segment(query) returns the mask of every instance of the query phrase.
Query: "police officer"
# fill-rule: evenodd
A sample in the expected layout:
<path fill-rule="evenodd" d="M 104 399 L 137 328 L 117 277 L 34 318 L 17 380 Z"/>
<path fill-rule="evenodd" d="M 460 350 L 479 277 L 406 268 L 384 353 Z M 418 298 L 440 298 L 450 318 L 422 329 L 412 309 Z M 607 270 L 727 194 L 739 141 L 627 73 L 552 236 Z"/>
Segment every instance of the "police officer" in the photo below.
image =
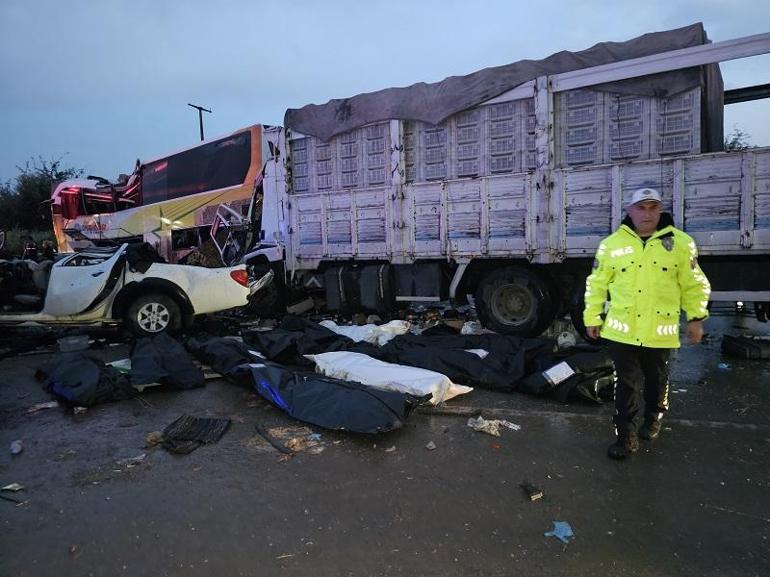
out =
<path fill-rule="evenodd" d="M 626 208 L 627 215 L 618 230 L 601 242 L 597 250 L 592 271 L 586 282 L 584 320 L 589 337 L 596 339 L 600 336 L 609 341 L 609 351 L 616 368 L 615 407 L 616 442 L 608 447 L 608 457 L 622 460 L 639 449 L 639 436 L 651 441 L 660 434 L 662 414 L 668 409 L 668 364 L 671 350 L 679 347 L 680 309 L 685 311 L 687 323 L 687 335 L 691 343 L 699 343 L 703 335 L 703 320 L 708 317 L 707 305 L 710 293 L 710 284 L 698 265 L 696 245 L 691 237 L 674 227 L 671 214 L 661 212 L 661 195 L 653 188 L 642 188 L 634 192 Z M 608 294 L 610 298 L 606 316 L 602 319 Z"/>

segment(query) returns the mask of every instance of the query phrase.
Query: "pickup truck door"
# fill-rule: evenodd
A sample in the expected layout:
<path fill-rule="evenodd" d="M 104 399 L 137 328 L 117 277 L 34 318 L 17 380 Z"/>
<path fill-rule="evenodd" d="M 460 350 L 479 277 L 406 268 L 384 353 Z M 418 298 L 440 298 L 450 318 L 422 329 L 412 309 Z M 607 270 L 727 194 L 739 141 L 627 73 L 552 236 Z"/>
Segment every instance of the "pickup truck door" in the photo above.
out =
<path fill-rule="evenodd" d="M 122 281 L 126 258 L 125 245 L 113 253 L 83 252 L 69 256 L 55 263 L 52 269 L 47 289 L 43 313 L 58 316 L 66 316 L 80 314 L 97 305 L 111 293 L 117 283 Z"/>

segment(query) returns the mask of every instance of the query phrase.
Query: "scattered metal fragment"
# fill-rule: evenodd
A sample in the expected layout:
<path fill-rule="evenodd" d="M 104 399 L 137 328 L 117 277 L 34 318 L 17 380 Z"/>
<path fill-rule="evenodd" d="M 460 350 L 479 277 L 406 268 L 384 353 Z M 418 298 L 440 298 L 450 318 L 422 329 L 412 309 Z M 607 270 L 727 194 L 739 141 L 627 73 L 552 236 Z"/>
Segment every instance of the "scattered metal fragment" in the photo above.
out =
<path fill-rule="evenodd" d="M 520 483 L 520 486 L 530 501 L 536 501 L 544 496 L 544 492 L 540 489 L 529 483 Z"/>
<path fill-rule="evenodd" d="M 60 405 L 56 400 L 47 402 L 39 403 L 32 406 L 27 409 L 26 414 L 33 414 L 46 409 L 56 408 Z"/>
<path fill-rule="evenodd" d="M 134 467 L 144 462 L 146 456 L 146 452 L 141 454 L 134 457 L 123 459 L 117 461 L 116 464 L 122 467 L 125 467 L 129 469 Z"/>

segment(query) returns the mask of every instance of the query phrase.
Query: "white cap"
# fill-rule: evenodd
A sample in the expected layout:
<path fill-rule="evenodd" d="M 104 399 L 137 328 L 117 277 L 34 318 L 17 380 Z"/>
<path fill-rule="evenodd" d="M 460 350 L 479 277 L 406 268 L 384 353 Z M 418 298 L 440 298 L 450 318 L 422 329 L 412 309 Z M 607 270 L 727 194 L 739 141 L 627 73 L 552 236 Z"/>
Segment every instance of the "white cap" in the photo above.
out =
<path fill-rule="evenodd" d="M 661 197 L 658 191 L 654 189 L 650 188 L 642 188 L 635 191 L 628 202 L 626 206 L 629 207 L 640 202 L 646 201 L 650 201 L 661 202 Z"/>

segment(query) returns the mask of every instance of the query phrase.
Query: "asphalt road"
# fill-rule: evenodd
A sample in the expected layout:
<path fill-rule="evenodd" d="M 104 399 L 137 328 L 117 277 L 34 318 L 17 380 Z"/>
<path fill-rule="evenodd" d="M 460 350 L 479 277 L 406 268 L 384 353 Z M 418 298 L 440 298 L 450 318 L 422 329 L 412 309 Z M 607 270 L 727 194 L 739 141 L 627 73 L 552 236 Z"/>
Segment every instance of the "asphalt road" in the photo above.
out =
<path fill-rule="evenodd" d="M 50 400 L 31 375 L 50 355 L 21 356 L 0 361 L 0 487 L 14 482 L 25 486 L 23 491 L 1 493 L 22 503 L 0 500 L 0 576 L 206 576 L 410 576 L 423 575 L 460 576 L 768 576 L 770 565 L 770 361 L 744 361 L 720 356 L 718 336 L 732 321 L 719 318 L 707 327 L 714 336 L 707 345 L 684 347 L 673 360 L 671 407 L 662 437 L 626 462 L 612 462 L 604 454 L 612 438 L 611 407 L 477 391 L 452 401 L 435 413 L 415 413 L 402 430 L 376 437 L 328 432 L 297 423 L 246 390 L 218 379 L 197 390 L 178 393 L 149 388 L 137 399 L 97 406 L 79 417 L 62 407 L 26 414 L 27 407 Z M 182 457 L 144 446 L 146 433 L 162 429 L 182 414 L 230 417 L 234 422 L 219 442 Z M 255 432 L 256 423 L 285 439 L 320 432 L 319 444 L 286 459 Z M 467 428 L 467 413 L 507 419 L 521 426 L 520 431 L 504 430 L 500 439 Z M 568 521 L 575 534 L 568 544 L 544 535 L 555 521 Z M 544 491 L 543 498 L 531 503 L 518 485 L 528 481 Z M 116 346 L 95 353 L 108 361 L 127 356 L 127 346 Z M 13 457 L 8 447 L 19 438 L 24 452 Z"/>

